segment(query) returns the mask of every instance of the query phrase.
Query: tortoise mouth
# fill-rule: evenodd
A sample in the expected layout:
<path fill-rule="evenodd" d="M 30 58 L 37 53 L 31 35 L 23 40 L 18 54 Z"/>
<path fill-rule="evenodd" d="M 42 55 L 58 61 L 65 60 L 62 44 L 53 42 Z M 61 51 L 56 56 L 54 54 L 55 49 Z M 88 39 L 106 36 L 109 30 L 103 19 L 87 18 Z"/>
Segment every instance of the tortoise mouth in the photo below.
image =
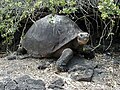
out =
<path fill-rule="evenodd" d="M 84 41 L 86 40 L 82 40 L 78 42 L 80 45 L 85 45 L 88 41 L 89 40 Z"/>
<path fill-rule="evenodd" d="M 87 36 L 86 38 L 80 39 L 78 38 L 77 40 L 80 46 L 81 45 L 85 45 L 89 40 L 89 38 Z"/>

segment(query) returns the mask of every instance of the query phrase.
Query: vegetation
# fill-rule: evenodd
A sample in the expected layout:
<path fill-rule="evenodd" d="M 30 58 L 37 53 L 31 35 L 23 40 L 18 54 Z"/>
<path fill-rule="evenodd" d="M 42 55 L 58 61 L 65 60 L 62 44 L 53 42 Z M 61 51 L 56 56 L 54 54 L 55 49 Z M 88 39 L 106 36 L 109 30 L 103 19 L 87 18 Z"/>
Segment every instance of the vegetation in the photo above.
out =
<path fill-rule="evenodd" d="M 66 13 L 68 14 L 72 12 L 77 11 L 75 10 L 77 9 L 72 6 L 76 4 L 75 3 L 74 0 L 72 0 L 68 3 L 64 1 L 66 0 L 34 0 L 36 1 L 30 0 L 1 0 L 0 5 L 0 32 L 3 38 L 6 38 L 4 43 L 10 44 L 12 39 L 13 39 L 14 34 L 20 25 L 20 21 L 28 17 L 28 18 L 32 18 L 30 17 L 35 15 L 34 14 L 35 9 L 44 7 L 48 7 L 53 14 L 56 13 L 57 13 L 57 7 L 61 6 L 63 9 L 58 12 L 61 13 Z"/>
<path fill-rule="evenodd" d="M 0 32 L 2 37 L 5 38 L 4 43 L 11 44 L 12 40 L 14 37 L 14 33 L 18 30 L 21 25 L 20 26 L 20 21 L 26 18 L 28 18 L 34 22 L 35 21 L 31 18 L 35 15 L 34 13 L 36 9 L 40 10 L 40 8 L 42 8 L 47 7 L 52 14 L 57 14 L 55 13 L 61 14 L 65 14 L 69 15 L 72 13 L 73 15 L 74 13 L 73 18 L 76 17 L 76 12 L 82 12 L 83 16 L 81 17 L 77 17 L 77 20 L 83 18 L 84 18 L 87 27 L 88 29 L 88 23 L 91 23 L 88 18 L 89 17 L 93 18 L 90 14 L 88 8 L 90 9 L 91 8 L 93 12 L 94 16 L 98 16 L 101 15 L 101 21 L 104 22 L 105 26 L 103 33 L 107 26 L 108 28 L 109 26 L 109 32 L 107 33 L 108 37 L 114 35 L 112 31 L 115 23 L 115 18 L 119 18 L 120 16 L 120 12 L 119 5 L 117 5 L 112 1 L 114 0 L 99 0 L 99 1 L 98 5 L 96 0 L 1 0 L 0 3 Z M 98 46 L 99 46 L 103 37 L 104 36 L 101 36 L 100 41 Z M 95 18 L 94 19 L 97 21 Z M 101 13 L 98 13 L 99 12 Z"/>
<path fill-rule="evenodd" d="M 116 17 L 116 16 L 120 16 L 120 12 L 119 5 L 116 5 L 113 0 L 100 0 L 100 2 L 98 4 L 98 8 L 101 13 L 102 20 L 103 19 L 108 19 L 106 18 L 111 19 L 112 19 Z"/>
<path fill-rule="evenodd" d="M 20 25 L 20 21 L 28 16 L 28 17 L 32 14 L 36 7 L 37 6 L 35 2 L 31 2 L 31 0 L 25 0 L 27 1 L 21 0 L 22 1 L 18 0 L 1 0 L 0 5 L 0 31 L 3 38 L 6 38 L 4 42 L 5 43 L 10 44 L 13 38 L 14 38 L 14 34 Z M 38 4 L 38 1 L 37 2 Z"/>
<path fill-rule="evenodd" d="M 117 28 L 116 30 L 114 29 L 115 25 L 115 24 L 119 24 L 120 14 L 120 10 L 119 6 L 120 8 L 119 4 L 120 6 L 119 2 L 120 3 L 118 0 L 116 4 L 115 1 L 117 0 L 100 0 L 98 4 L 98 9 L 101 13 L 101 18 L 103 19 L 104 27 L 103 31 L 102 32 L 102 36 L 100 38 L 99 43 L 96 47 L 96 48 L 100 46 L 101 44 L 102 39 L 105 35 L 105 32 L 107 32 L 106 39 L 110 38 L 110 43 L 108 47 L 105 49 L 108 50 L 112 43 L 114 32 L 117 32 Z M 119 20 L 116 20 L 117 19 Z"/>

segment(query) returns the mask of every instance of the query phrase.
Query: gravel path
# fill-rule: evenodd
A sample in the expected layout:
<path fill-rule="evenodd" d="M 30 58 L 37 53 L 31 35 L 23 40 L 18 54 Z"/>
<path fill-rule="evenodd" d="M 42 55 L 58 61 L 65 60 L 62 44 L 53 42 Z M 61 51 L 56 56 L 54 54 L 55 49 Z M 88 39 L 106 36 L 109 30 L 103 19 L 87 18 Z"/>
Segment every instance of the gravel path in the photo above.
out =
<path fill-rule="evenodd" d="M 98 54 L 96 54 L 96 58 L 92 60 L 86 60 L 84 64 L 86 64 L 89 66 L 94 66 L 92 70 L 93 73 L 91 74 L 91 71 L 88 72 L 89 74 L 84 73 L 84 74 L 80 71 L 81 69 L 74 72 L 75 71 L 66 72 L 56 73 L 55 65 L 55 61 L 54 61 L 51 59 L 43 59 L 45 60 L 29 58 L 21 60 L 7 60 L 4 58 L 0 58 L 0 82 L 2 82 L 7 78 L 9 78 L 13 80 L 16 80 L 16 78 L 19 78 L 25 75 L 28 75 L 31 79 L 38 80 L 42 80 L 45 84 L 45 86 L 46 90 L 120 90 L 120 58 L 119 53 L 116 54 L 114 54 L 114 57 Z M 84 76 L 91 75 L 91 81 L 90 82 L 82 81 L 80 78 Z M 43 62 L 47 63 L 47 68 L 40 70 L 37 68 L 41 63 L 45 63 Z M 82 61 L 80 58 L 72 58 L 74 59 L 70 62 L 80 59 L 79 61 Z M 76 76 L 79 76 L 79 78 L 75 79 L 73 78 Z M 54 83 L 58 85 L 49 86 Z M 75 66 L 73 63 L 69 65 L 71 65 Z M 0 90 L 2 90 L 1 87 L 0 85 Z M 9 90 L 11 89 L 7 89 L 5 90 Z M 89 63 L 91 63 L 92 64 L 87 64 Z M 82 65 L 77 65 L 80 66 Z M 73 68 L 72 66 L 70 67 Z M 33 89 L 36 90 L 38 89 Z M 79 62 L 81 63 L 83 62 Z M 51 88 L 53 89 L 50 89 Z"/>

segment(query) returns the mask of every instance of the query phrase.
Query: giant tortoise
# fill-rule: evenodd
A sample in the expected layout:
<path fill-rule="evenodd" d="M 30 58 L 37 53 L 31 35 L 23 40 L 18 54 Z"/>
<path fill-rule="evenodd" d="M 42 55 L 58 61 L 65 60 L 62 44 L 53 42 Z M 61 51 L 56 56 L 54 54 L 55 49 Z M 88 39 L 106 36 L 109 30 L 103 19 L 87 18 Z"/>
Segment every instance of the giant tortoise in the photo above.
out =
<path fill-rule="evenodd" d="M 73 56 L 73 52 L 77 51 L 82 52 L 83 52 L 83 46 L 88 42 L 89 38 L 89 34 L 87 32 L 83 32 L 78 26 L 78 25 L 66 16 L 62 15 L 54 15 L 54 16 L 50 14 L 51 15 L 48 15 L 43 18 L 42 18 L 34 23 L 25 35 L 22 41 L 22 46 L 27 52 L 27 53 L 33 57 L 42 58 L 49 58 L 54 57 L 59 59 L 56 61 L 56 65 L 58 70 L 62 71 L 66 70 L 66 66 L 68 62 Z M 18 50 L 19 52 L 19 49 Z"/>

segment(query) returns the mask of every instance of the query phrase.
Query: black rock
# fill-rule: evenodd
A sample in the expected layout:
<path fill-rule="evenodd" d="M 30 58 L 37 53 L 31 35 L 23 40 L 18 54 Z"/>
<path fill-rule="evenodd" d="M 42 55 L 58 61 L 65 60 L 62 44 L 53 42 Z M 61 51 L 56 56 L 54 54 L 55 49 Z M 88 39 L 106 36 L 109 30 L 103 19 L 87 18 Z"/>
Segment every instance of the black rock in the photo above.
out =
<path fill-rule="evenodd" d="M 27 75 L 25 75 L 21 77 L 16 79 L 16 81 L 20 90 L 46 90 L 45 85 L 45 84 L 42 80 L 38 80 L 32 79 Z"/>
<path fill-rule="evenodd" d="M 87 60 L 84 58 L 76 56 L 77 57 L 75 57 L 72 59 L 71 60 L 69 63 L 68 68 L 69 68 L 68 72 L 71 76 L 72 79 L 79 81 L 85 81 L 90 82 L 92 79 L 94 73 L 94 69 L 97 65 L 98 63 L 93 60 Z"/>
<path fill-rule="evenodd" d="M 77 81 L 84 81 L 91 82 L 93 76 L 94 70 L 90 68 L 84 67 L 80 66 L 82 67 L 76 68 L 78 69 L 73 69 L 73 72 L 69 73 L 71 74 L 71 78 Z"/>
<path fill-rule="evenodd" d="M 24 76 L 17 78 L 14 80 L 13 80 L 10 78 L 3 79 L 1 83 L 0 81 L 0 90 L 46 90 L 45 85 L 45 84 L 42 80 L 38 80 L 32 79 L 27 75 L 24 75 Z"/>
<path fill-rule="evenodd" d="M 78 69 L 76 68 L 80 69 L 78 68 L 83 67 L 92 68 L 92 69 L 96 67 L 98 63 L 96 62 L 94 61 L 96 60 L 86 60 L 86 59 L 82 57 L 77 56 L 73 58 L 68 62 L 68 67 L 70 72 L 72 69 Z M 78 67 L 77 68 L 77 66 L 78 66 Z"/>
<path fill-rule="evenodd" d="M 26 83 L 27 83 L 29 88 L 31 89 L 29 90 L 46 90 L 45 87 L 45 83 L 41 80 L 28 79 L 27 79 Z"/>
<path fill-rule="evenodd" d="M 60 78 L 58 79 L 56 81 L 56 79 L 52 81 L 50 85 L 47 87 L 52 89 L 55 90 L 64 90 L 63 85 L 64 87 L 64 81 Z"/>

